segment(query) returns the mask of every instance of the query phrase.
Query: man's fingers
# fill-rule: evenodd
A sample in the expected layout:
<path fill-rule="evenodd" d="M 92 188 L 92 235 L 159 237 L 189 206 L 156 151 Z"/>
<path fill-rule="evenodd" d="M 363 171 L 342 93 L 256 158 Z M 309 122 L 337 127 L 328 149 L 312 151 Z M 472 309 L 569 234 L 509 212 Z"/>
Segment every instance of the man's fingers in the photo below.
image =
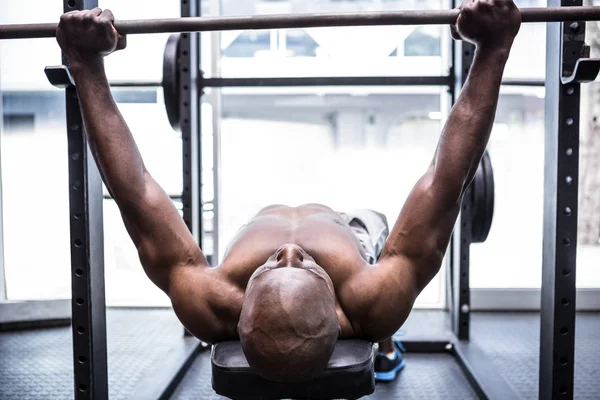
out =
<path fill-rule="evenodd" d="M 118 39 L 116 50 L 122 50 L 126 48 L 127 44 L 127 38 L 128 37 L 119 35 L 119 41 Z"/>
<path fill-rule="evenodd" d="M 457 27 L 458 24 L 462 17 L 462 10 L 461 12 L 457 18 L 456 24 L 450 25 L 450 29 L 451 35 L 454 40 L 462 40 L 462 38 L 459 33 Z"/>
<path fill-rule="evenodd" d="M 102 13 L 102 9 L 98 7 L 94 8 L 95 9 L 90 10 L 91 14 L 95 16 L 93 17 L 99 17 Z"/>
<path fill-rule="evenodd" d="M 451 37 L 455 40 L 461 40 L 461 39 L 460 35 L 459 35 L 455 25 L 451 25 L 450 28 Z"/>
<path fill-rule="evenodd" d="M 105 10 L 101 12 L 100 18 L 106 20 L 110 21 L 111 23 L 114 22 L 114 16 L 112 12 L 108 9 Z"/>

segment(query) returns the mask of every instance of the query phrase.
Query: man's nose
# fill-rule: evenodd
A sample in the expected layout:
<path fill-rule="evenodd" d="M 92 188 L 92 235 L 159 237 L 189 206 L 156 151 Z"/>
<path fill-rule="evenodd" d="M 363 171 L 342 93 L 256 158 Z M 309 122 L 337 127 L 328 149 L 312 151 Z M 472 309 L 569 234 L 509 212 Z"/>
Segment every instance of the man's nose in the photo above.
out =
<path fill-rule="evenodd" d="M 280 261 L 289 262 L 298 261 L 303 262 L 304 258 L 303 251 L 299 246 L 292 244 L 287 244 L 282 247 L 279 252 L 277 256 L 277 262 L 282 262 Z"/>

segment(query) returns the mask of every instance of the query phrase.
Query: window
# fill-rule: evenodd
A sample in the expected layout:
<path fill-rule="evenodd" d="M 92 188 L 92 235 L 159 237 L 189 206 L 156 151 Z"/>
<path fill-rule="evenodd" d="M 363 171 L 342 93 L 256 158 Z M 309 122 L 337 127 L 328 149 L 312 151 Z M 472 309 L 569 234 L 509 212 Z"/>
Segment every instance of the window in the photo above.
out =
<path fill-rule="evenodd" d="M 427 26 L 422 27 L 418 27 L 404 40 L 404 56 L 408 57 L 427 56 L 441 56 L 440 29 L 439 27 Z"/>
<path fill-rule="evenodd" d="M 420 28 L 413 26 L 372 26 L 368 27 L 347 27 L 235 32 L 224 32 L 220 34 L 221 47 L 224 56 L 220 63 L 220 77 L 283 77 L 328 76 L 437 76 L 448 74 L 449 46 L 442 46 L 442 37 L 450 37 L 439 27 Z M 420 1 L 400 0 L 380 2 L 328 1 L 240 1 L 223 0 L 221 4 L 221 15 L 248 15 L 305 13 L 390 11 L 412 9 L 440 9 L 448 6 L 448 2 L 437 0 Z M 405 43 L 409 44 L 405 54 Z"/>
<path fill-rule="evenodd" d="M 303 92 L 293 88 L 285 94 L 269 91 L 256 91 L 251 94 L 232 90 L 224 91 L 221 126 L 219 241 L 219 250 L 221 255 L 239 229 L 261 208 L 271 204 L 297 205 L 316 202 L 325 204 L 336 210 L 343 211 L 359 208 L 371 208 L 385 214 L 390 224 L 394 223 L 406 197 L 418 179 L 426 170 L 432 158 L 441 128 L 441 99 L 445 98 L 440 88 L 422 87 L 418 88 L 312 88 Z M 419 306 L 429 306 L 443 303 L 440 275 L 419 298 Z M 394 184 L 390 185 L 389 174 L 394 174 Z"/>

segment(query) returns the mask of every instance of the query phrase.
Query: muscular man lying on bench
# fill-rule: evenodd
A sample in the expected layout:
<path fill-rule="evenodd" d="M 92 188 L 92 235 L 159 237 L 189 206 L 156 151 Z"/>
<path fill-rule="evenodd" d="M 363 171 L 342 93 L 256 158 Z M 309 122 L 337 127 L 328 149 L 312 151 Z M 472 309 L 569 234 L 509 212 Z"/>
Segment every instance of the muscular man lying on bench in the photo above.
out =
<path fill-rule="evenodd" d="M 452 26 L 453 36 L 476 44 L 477 49 L 468 79 L 443 129 L 436 152 L 429 167 L 410 194 L 388 238 L 385 218 L 371 211 L 341 214 L 324 205 L 311 204 L 294 207 L 275 205 L 265 208 L 240 230 L 218 268 L 211 268 L 169 198 L 146 169 L 135 142 L 112 97 L 103 66 L 103 57 L 125 46 L 125 39 L 114 29 L 112 12 L 98 9 L 64 14 L 58 27 L 57 39 L 68 60 L 76 84 L 89 143 L 106 185 L 118 205 L 128 231 L 139 252 L 141 262 L 149 278 L 170 297 L 175 312 L 187 329 L 201 340 L 211 343 L 239 338 L 248 361 L 258 374 L 274 381 L 300 381 L 310 379 L 324 370 L 338 338 L 359 338 L 380 343 L 376 369 L 381 379 L 393 379 L 403 363 L 390 338 L 405 321 L 417 296 L 439 270 L 466 188 L 471 181 L 487 144 L 494 119 L 501 79 L 513 40 L 520 27 L 520 12 L 511 0 L 464 0 L 456 26 Z M 395 171 L 388 171 L 389 185 L 394 185 Z M 385 188 L 381 188 L 379 195 L 385 195 Z"/>

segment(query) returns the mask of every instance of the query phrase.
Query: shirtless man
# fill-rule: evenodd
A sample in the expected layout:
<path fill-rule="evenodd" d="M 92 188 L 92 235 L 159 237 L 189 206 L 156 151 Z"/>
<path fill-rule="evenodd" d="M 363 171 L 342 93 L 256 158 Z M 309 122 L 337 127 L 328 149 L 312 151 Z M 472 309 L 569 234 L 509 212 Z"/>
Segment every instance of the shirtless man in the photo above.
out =
<path fill-rule="evenodd" d="M 477 48 L 468 79 L 443 129 L 437 150 L 428 169 L 413 188 L 381 252 L 372 266 L 367 259 L 368 242 L 360 232 L 373 236 L 366 225 L 385 227 L 374 213 L 364 219 L 345 217 L 322 205 L 305 205 L 297 207 L 271 206 L 264 209 L 240 231 L 217 269 L 210 267 L 172 202 L 146 169 L 135 142 L 112 97 L 103 66 L 103 57 L 125 46 L 125 39 L 114 30 L 112 12 L 98 9 L 64 14 L 58 27 L 57 39 L 67 59 L 76 84 L 89 143 L 106 185 L 118 205 L 128 231 L 138 250 L 141 262 L 149 278 L 170 297 L 175 312 L 185 327 L 198 338 L 209 343 L 239 339 L 250 365 L 265 378 L 280 381 L 300 381 L 310 379 L 324 370 L 338 338 L 360 338 L 380 343 L 380 351 L 391 354 L 389 366 L 379 363 L 382 370 L 398 371 L 398 361 L 394 362 L 394 346 L 390 338 L 401 326 L 409 314 L 416 297 L 438 272 L 466 189 L 471 181 L 488 142 L 495 114 L 503 70 L 521 21 L 520 12 L 511 0 L 464 0 L 456 26 L 451 27 L 453 38 L 473 42 Z"/>

